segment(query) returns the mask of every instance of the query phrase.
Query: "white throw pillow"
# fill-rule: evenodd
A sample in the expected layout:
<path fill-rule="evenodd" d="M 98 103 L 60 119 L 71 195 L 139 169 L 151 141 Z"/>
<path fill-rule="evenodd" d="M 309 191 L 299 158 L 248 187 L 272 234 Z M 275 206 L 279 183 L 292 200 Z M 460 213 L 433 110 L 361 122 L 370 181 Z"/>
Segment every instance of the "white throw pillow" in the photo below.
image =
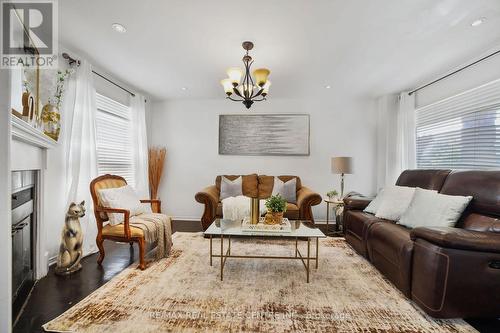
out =
<path fill-rule="evenodd" d="M 377 195 L 368 205 L 363 211 L 369 213 L 376 214 L 383 200 L 384 193 L 384 189 L 381 189 Z"/>
<path fill-rule="evenodd" d="M 125 186 L 116 188 L 102 189 L 98 190 L 98 194 L 101 202 L 104 207 L 110 208 L 125 209 L 130 211 L 130 217 L 146 213 L 152 213 L 151 208 L 149 204 L 141 203 L 139 198 L 134 190 L 131 186 L 127 185 Z M 109 223 L 112 225 L 116 225 L 124 222 L 124 214 L 118 213 L 108 213 Z"/>
<path fill-rule="evenodd" d="M 291 179 L 286 182 L 284 182 L 280 179 L 278 177 L 274 177 L 274 182 L 273 186 L 272 195 L 274 195 L 278 194 L 282 197 L 289 203 L 291 203 L 296 204 L 297 200 L 296 185 L 296 178 Z"/>
<path fill-rule="evenodd" d="M 226 177 L 222 176 L 221 179 L 221 188 L 220 199 L 221 201 L 226 198 L 231 197 L 236 197 L 242 195 L 242 176 L 240 176 L 232 181 Z"/>
<path fill-rule="evenodd" d="M 250 216 L 250 208 L 251 198 L 244 196 L 239 196 L 233 197 L 226 198 L 222 200 L 223 215 L 223 219 L 231 220 L 236 221 L 242 221 L 246 217 Z M 259 209 L 260 207 L 260 215 L 266 212 L 265 200 L 260 200 Z"/>
<path fill-rule="evenodd" d="M 415 188 L 410 187 L 398 186 L 391 186 L 385 188 L 383 197 L 379 207 L 375 215 L 376 217 L 385 219 L 395 221 L 399 220 L 400 216 L 405 212 L 408 207 L 415 192 Z"/>
<path fill-rule="evenodd" d="M 472 196 L 458 196 L 446 195 L 417 188 L 413 198 L 406 212 L 401 217 L 398 223 L 410 228 L 421 227 L 454 227 L 456 223 L 471 200 Z"/>

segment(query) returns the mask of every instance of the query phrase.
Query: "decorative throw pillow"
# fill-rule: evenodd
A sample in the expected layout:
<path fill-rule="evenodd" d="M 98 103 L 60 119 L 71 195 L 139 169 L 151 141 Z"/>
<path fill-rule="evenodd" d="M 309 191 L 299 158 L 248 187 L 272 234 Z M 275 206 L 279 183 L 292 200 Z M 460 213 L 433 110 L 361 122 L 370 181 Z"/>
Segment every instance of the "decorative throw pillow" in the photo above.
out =
<path fill-rule="evenodd" d="M 291 179 L 286 182 L 284 182 L 280 179 L 278 177 L 274 177 L 274 182 L 272 194 L 273 195 L 279 194 L 282 197 L 289 203 L 291 203 L 296 204 L 297 200 L 296 191 L 296 178 Z"/>
<path fill-rule="evenodd" d="M 456 223 L 471 200 L 473 196 L 455 196 L 442 194 L 417 188 L 413 198 L 406 212 L 401 217 L 398 223 L 407 227 L 412 228 L 423 226 L 424 227 L 454 227 Z"/>
<path fill-rule="evenodd" d="M 391 186 L 385 188 L 383 197 L 375 215 L 376 217 L 385 219 L 395 221 L 399 220 L 400 216 L 405 212 L 408 207 L 415 192 L 415 188 L 410 187 L 398 186 Z"/>
<path fill-rule="evenodd" d="M 234 197 L 242 195 L 242 177 L 240 176 L 232 181 L 226 177 L 222 176 L 221 179 L 221 188 L 220 199 L 221 201 L 226 198 L 230 197 Z"/>
<path fill-rule="evenodd" d="M 110 208 L 125 209 L 130 211 L 130 217 L 146 213 L 152 213 L 151 208 L 149 204 L 141 203 L 139 198 L 134 190 L 131 186 L 127 185 L 125 186 L 116 188 L 102 189 L 98 190 L 98 194 L 101 202 L 104 207 Z M 124 222 L 124 214 L 120 213 L 108 213 L 109 223 L 112 225 L 116 225 Z"/>
<path fill-rule="evenodd" d="M 381 203 L 382 203 L 384 194 L 384 189 L 381 189 L 377 195 L 369 204 L 363 211 L 369 213 L 376 214 Z"/>

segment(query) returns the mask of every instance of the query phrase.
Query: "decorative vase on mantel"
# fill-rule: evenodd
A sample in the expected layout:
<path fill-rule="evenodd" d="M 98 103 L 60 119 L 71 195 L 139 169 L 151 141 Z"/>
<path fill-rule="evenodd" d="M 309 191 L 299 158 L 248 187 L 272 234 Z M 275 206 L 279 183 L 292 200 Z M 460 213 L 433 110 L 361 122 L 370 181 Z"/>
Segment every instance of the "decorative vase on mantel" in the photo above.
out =
<path fill-rule="evenodd" d="M 42 116 L 43 128 L 44 134 L 56 141 L 58 141 L 59 136 L 60 132 L 60 127 L 61 116 L 58 109 L 55 105 L 48 103 L 42 109 Z"/>

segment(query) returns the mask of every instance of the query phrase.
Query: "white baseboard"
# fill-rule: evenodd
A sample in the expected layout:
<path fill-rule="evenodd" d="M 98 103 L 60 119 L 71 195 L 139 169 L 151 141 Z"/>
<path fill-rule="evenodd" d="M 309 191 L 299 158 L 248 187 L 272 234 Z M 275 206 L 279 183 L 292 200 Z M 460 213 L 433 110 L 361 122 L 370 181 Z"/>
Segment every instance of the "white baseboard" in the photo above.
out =
<path fill-rule="evenodd" d="M 50 257 L 48 261 L 48 266 L 50 267 L 56 264 L 57 262 L 57 256 L 52 256 L 54 257 Z"/>
<path fill-rule="evenodd" d="M 201 221 L 201 217 L 189 216 L 170 216 L 172 220 L 177 221 Z"/>

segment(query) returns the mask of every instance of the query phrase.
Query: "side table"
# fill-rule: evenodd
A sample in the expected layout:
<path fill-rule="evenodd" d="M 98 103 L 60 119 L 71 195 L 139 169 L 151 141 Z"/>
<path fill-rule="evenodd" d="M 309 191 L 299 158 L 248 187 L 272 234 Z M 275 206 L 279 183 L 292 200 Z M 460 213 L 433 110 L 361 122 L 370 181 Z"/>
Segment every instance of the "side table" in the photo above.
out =
<path fill-rule="evenodd" d="M 341 214 L 339 214 L 339 212 L 344 205 L 344 202 L 341 200 L 337 200 L 325 198 L 324 201 L 326 203 L 327 207 L 326 223 L 327 225 L 325 234 L 328 236 L 343 236 L 343 228 L 341 218 Z M 333 208 L 335 216 L 335 230 L 331 233 L 329 229 L 330 209 L 330 205 Z"/>

